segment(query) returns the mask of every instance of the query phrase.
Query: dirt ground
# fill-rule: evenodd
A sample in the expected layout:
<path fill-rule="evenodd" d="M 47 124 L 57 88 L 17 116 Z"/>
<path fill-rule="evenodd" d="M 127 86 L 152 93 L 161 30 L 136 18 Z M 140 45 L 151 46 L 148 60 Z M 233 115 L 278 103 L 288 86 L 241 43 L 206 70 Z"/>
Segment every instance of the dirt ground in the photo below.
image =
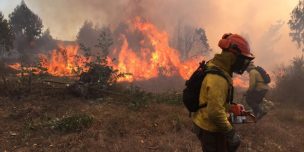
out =
<path fill-rule="evenodd" d="M 43 151 L 66 152 L 64 151 L 117 152 L 140 152 L 144 151 L 159 152 L 200 152 L 200 145 L 197 139 L 191 131 L 191 122 L 186 111 L 182 105 L 159 103 L 149 103 L 137 109 L 132 108 L 129 104 L 123 102 L 118 99 L 110 98 L 106 98 L 95 100 L 90 100 L 75 98 L 60 99 L 52 97 L 29 97 L 18 100 L 14 100 L 6 98 L 0 98 L 0 151 L 14 152 Z M 301 107 L 288 107 L 281 105 L 277 105 L 274 110 L 270 111 L 265 117 L 255 124 L 238 125 L 236 127 L 242 139 L 242 144 L 239 150 L 241 152 L 300 152 L 304 151 L 304 113 Z M 82 129 L 78 131 L 65 132 L 54 129 L 48 122 L 52 120 L 57 120 L 65 116 L 73 115 L 74 114 L 85 114 L 93 117 L 93 121 L 90 127 Z"/>

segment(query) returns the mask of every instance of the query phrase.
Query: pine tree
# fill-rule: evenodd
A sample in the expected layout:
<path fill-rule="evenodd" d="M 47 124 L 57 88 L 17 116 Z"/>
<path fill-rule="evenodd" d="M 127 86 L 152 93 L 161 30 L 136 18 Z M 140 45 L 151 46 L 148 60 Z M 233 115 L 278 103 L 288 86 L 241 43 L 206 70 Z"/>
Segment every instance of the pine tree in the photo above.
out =
<path fill-rule="evenodd" d="M 0 47 L 1 51 L 8 51 L 13 48 L 13 42 L 14 38 L 11 28 L 8 23 L 8 22 L 4 17 L 2 13 L 0 11 Z"/>
<path fill-rule="evenodd" d="M 17 6 L 14 10 L 9 16 L 9 23 L 16 37 L 23 36 L 30 42 L 37 39 L 41 36 L 43 26 L 42 21 L 39 16 L 32 12 L 27 6 L 23 0 L 20 5 Z"/>

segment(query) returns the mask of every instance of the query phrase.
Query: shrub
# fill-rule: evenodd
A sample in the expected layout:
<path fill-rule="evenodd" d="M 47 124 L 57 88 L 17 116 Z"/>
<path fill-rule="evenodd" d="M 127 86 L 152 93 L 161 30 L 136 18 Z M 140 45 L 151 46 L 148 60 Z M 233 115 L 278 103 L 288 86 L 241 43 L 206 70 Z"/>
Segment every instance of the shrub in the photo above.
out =
<path fill-rule="evenodd" d="M 146 106 L 148 102 L 152 97 L 151 93 L 149 93 L 143 90 L 137 86 L 135 86 L 131 85 L 129 88 L 124 91 L 124 94 L 128 95 L 127 101 L 128 99 L 129 101 L 129 108 L 133 109 L 134 110 L 138 110 L 142 107 Z"/>
<path fill-rule="evenodd" d="M 304 77 L 304 60 L 303 56 L 299 57 L 295 57 L 292 61 L 290 65 L 286 67 L 282 67 L 276 74 L 276 86 L 273 92 L 273 97 L 277 100 L 281 102 L 290 103 L 290 102 L 299 103 L 304 103 L 303 100 Z"/>
<path fill-rule="evenodd" d="M 85 128 L 87 128 L 91 126 L 93 122 L 93 117 L 90 116 L 85 114 L 74 114 L 76 115 L 68 116 L 64 117 L 56 121 L 55 120 L 53 125 L 54 129 L 64 132 L 70 132 L 79 131 Z"/>

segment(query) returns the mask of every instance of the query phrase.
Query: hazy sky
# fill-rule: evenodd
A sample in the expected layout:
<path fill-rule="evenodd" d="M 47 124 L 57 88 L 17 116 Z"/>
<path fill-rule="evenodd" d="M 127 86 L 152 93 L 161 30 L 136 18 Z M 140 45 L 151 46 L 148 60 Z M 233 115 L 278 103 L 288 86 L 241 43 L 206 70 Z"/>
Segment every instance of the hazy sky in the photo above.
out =
<path fill-rule="evenodd" d="M 150 20 L 155 22 L 160 28 L 169 30 L 172 25 L 181 20 L 192 24 L 193 25 L 202 27 L 206 30 L 210 45 L 214 50 L 218 51 L 217 43 L 222 34 L 228 32 L 239 33 L 247 37 L 250 41 L 251 47 L 256 57 L 257 64 L 262 64 L 269 68 L 271 68 L 280 63 L 287 62 L 293 57 L 301 53 L 296 47 L 295 43 L 291 43 L 291 38 L 288 36 L 289 30 L 287 23 L 292 10 L 297 4 L 299 0 L 89 0 L 85 1 L 81 0 L 25 0 L 29 8 L 41 17 L 46 28 L 50 28 L 52 36 L 59 39 L 73 40 L 84 21 L 88 19 L 100 24 L 111 24 L 117 22 L 125 16 L 131 8 L 135 6 L 141 9 L 137 11 L 142 15 L 147 16 Z M 0 0 L 0 10 L 7 16 L 21 0 Z"/>

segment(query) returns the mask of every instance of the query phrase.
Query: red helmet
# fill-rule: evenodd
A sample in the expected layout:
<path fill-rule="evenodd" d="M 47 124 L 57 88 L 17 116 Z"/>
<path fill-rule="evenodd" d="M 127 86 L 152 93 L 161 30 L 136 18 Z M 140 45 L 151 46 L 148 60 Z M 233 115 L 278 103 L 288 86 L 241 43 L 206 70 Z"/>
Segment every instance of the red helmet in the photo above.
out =
<path fill-rule="evenodd" d="M 250 52 L 250 47 L 247 41 L 241 36 L 237 34 L 227 33 L 223 35 L 221 40 L 219 41 L 218 46 L 223 49 L 233 48 L 228 50 L 232 51 L 231 52 L 235 53 L 239 53 L 244 56 L 249 58 L 250 59 L 254 59 L 254 55 Z"/>

